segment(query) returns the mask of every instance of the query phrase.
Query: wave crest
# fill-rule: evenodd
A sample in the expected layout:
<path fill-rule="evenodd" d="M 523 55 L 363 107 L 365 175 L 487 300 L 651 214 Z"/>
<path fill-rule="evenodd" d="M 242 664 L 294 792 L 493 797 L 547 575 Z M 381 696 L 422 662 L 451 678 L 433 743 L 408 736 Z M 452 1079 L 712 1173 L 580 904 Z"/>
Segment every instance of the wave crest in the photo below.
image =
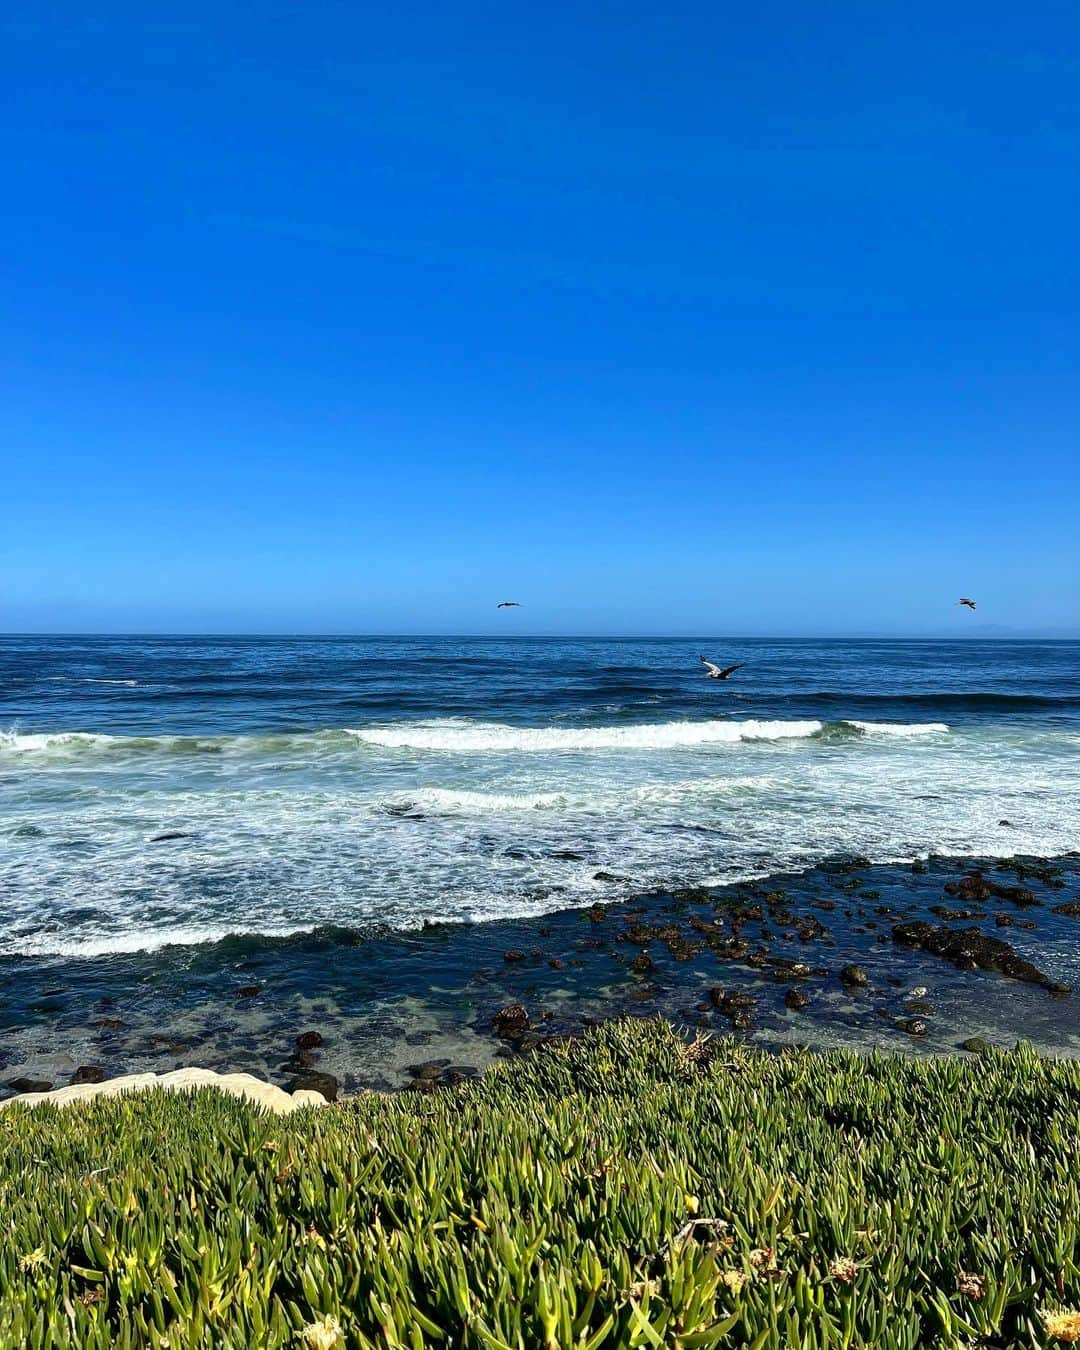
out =
<path fill-rule="evenodd" d="M 364 744 L 387 749 L 407 749 L 443 752 L 541 752 L 614 749 L 666 749 L 716 743 L 810 737 L 823 729 L 820 721 L 689 721 L 573 729 L 565 728 L 513 726 L 493 723 L 473 723 L 445 720 L 374 728 L 348 729 L 348 733 Z"/>
<path fill-rule="evenodd" d="M 532 727 L 451 719 L 370 727 L 243 736 L 120 736 L 78 731 L 23 733 L 12 730 L 0 732 L 0 755 L 35 755 L 65 758 L 83 753 L 192 755 L 312 754 L 338 753 L 361 746 L 446 753 L 599 751 L 606 750 L 662 750 L 744 742 L 763 742 L 849 735 L 915 736 L 949 731 L 945 723 L 893 723 L 850 720 L 830 722 L 815 720 L 710 720 L 573 728 L 562 726 Z"/>

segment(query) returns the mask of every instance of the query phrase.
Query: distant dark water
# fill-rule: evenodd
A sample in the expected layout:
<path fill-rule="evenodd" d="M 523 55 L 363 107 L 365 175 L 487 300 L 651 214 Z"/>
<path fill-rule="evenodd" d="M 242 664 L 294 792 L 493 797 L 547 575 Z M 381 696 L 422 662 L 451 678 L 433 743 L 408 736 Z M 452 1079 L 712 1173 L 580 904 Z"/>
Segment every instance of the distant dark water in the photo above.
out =
<path fill-rule="evenodd" d="M 802 869 L 838 854 L 860 854 L 884 868 L 923 856 L 1061 855 L 1080 846 L 1080 643 L 706 640 L 6 638 L 0 638 L 0 979 L 13 1033 L 70 1036 L 88 997 L 129 997 L 136 986 L 152 1021 L 181 1015 L 183 983 L 205 959 L 218 975 L 255 960 L 264 979 L 302 970 L 288 997 L 316 1005 L 319 962 L 351 972 L 353 995 L 339 994 L 359 1027 L 392 997 L 394 944 L 434 922 L 450 937 L 431 974 L 458 988 L 448 972 L 484 934 L 460 923 L 536 924 L 544 914 Z M 393 997 L 418 1000 L 412 1027 L 444 1022 L 412 966 Z M 344 935 L 313 960 L 283 936 L 318 927 Z M 747 666 L 725 684 L 704 680 L 698 653 Z M 238 1036 L 235 1010 L 221 1013 L 219 1058 Z M 258 1040 L 259 1015 L 252 1005 L 243 1035 Z M 364 983 L 362 964 L 375 958 L 383 969 Z M 75 993 L 49 995 L 57 979 Z M 1071 947 L 1068 924 L 1055 940 Z"/>

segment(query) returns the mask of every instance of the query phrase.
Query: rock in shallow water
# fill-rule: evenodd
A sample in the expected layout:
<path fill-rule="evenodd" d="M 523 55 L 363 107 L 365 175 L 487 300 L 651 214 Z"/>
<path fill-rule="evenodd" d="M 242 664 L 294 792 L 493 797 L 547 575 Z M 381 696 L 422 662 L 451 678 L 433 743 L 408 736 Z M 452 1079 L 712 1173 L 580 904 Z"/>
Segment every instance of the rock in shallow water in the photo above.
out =
<path fill-rule="evenodd" d="M 894 941 L 900 945 L 919 948 L 950 961 L 960 969 L 971 970 L 978 968 L 997 971 L 1017 980 L 1039 984 L 1052 993 L 1063 994 L 1068 992 L 1068 987 L 1054 982 L 1030 962 L 1019 956 L 1009 944 L 999 939 L 986 936 L 974 927 L 955 930 L 921 921 L 912 921 L 895 926 L 892 931 Z"/>
<path fill-rule="evenodd" d="M 522 1004 L 514 1004 L 506 1007 L 497 1012 L 493 1020 L 493 1025 L 497 1035 L 504 1038 L 518 1036 L 525 1031 L 529 1024 L 529 1014 Z"/>
<path fill-rule="evenodd" d="M 99 1066 L 82 1066 L 76 1069 L 71 1079 L 72 1084 L 93 1084 L 103 1082 L 107 1076 L 105 1070 Z"/>

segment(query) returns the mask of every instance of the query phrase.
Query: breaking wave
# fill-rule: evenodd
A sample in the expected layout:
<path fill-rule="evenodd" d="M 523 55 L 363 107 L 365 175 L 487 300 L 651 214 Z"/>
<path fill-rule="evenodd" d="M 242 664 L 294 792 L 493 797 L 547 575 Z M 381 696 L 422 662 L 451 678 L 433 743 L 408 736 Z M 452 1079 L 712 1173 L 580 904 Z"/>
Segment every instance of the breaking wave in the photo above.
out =
<path fill-rule="evenodd" d="M 78 731 L 50 732 L 0 731 L 0 757 L 26 755 L 65 759 L 84 754 L 248 755 L 269 754 L 324 754 L 365 747 L 451 753 L 596 751 L 603 750 L 663 750 L 742 742 L 763 742 L 848 735 L 913 736 L 947 732 L 945 723 L 893 723 L 850 720 L 830 722 L 815 720 L 707 720 L 577 728 L 516 726 L 451 718 L 362 728 L 245 736 L 120 736 Z"/>
<path fill-rule="evenodd" d="M 834 728 L 848 729 L 849 733 L 911 736 L 949 730 L 944 723 L 903 724 L 862 722 L 823 723 L 817 720 L 747 720 L 677 721 L 676 722 L 587 728 L 537 728 L 448 720 L 349 730 L 349 734 L 365 744 L 383 748 L 446 752 L 538 752 L 622 749 L 666 749 L 728 743 L 811 738 Z"/>

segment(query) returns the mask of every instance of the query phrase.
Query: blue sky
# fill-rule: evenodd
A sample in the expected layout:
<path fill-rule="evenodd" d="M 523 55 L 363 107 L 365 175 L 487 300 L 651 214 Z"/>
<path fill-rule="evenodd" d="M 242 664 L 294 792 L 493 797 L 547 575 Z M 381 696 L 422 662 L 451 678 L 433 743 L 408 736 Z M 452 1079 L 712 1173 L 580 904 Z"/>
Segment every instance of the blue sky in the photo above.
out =
<path fill-rule="evenodd" d="M 11 7 L 0 31 L 5 208 L 0 216 L 3 528 L 0 532 L 0 627 L 6 630 L 476 632 L 957 632 L 976 624 L 1032 631 L 1080 626 L 1080 13 L 1073 4 L 441 5 L 120 5 Z M 960 593 L 978 597 L 978 615 L 954 607 Z"/>

